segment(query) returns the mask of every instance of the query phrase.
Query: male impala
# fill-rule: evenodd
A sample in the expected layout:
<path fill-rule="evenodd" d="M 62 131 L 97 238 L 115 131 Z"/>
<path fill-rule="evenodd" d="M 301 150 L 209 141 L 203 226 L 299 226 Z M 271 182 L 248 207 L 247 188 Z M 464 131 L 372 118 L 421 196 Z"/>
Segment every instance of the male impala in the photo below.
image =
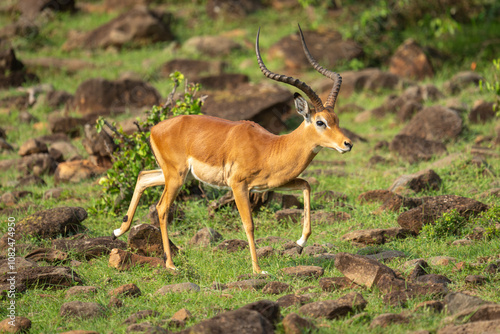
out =
<path fill-rule="evenodd" d="M 256 55 L 259 66 L 264 75 L 270 79 L 289 84 L 304 92 L 311 101 L 315 109 L 311 110 L 305 99 L 299 94 L 295 92 L 294 99 L 298 113 L 304 117 L 302 124 L 291 133 L 280 136 L 272 134 L 257 124 L 249 121 L 241 121 L 235 122 L 208 116 L 196 115 L 174 117 L 158 124 L 151 129 L 150 141 L 152 150 L 161 169 L 141 172 L 127 213 L 120 228 L 113 231 L 116 238 L 128 231 L 141 195 L 146 188 L 157 185 L 165 185 L 164 191 L 157 205 L 163 245 L 166 258 L 166 267 L 174 269 L 167 231 L 167 214 L 180 188 L 190 175 L 199 180 L 212 186 L 231 189 L 248 239 L 254 273 L 261 273 L 257 258 L 254 237 L 254 226 L 251 214 L 249 195 L 249 191 L 284 190 L 302 190 L 304 197 L 304 221 L 302 237 L 296 242 L 303 247 L 311 233 L 310 214 L 310 187 L 307 181 L 297 178 L 322 148 L 334 149 L 341 153 L 349 152 L 352 148 L 352 142 L 340 131 L 338 118 L 334 111 L 335 102 L 341 85 L 341 76 L 321 67 L 308 51 L 302 32 L 299 28 L 303 49 L 310 63 L 317 71 L 333 80 L 333 87 L 324 106 L 314 91 L 305 83 L 291 77 L 275 74 L 269 71 L 264 64 L 259 51 L 259 31 L 256 38 Z"/>

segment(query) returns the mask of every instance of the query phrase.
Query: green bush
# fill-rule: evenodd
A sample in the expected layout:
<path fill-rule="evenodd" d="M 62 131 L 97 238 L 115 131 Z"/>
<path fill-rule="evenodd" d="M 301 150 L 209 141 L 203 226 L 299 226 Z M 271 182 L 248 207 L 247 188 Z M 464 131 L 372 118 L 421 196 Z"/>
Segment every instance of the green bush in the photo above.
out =
<path fill-rule="evenodd" d="M 467 223 L 467 219 L 460 214 L 456 209 L 454 209 L 447 212 L 444 212 L 441 217 L 435 220 L 434 224 L 427 224 L 422 227 L 421 234 L 424 238 L 435 240 L 453 236 L 462 236 Z"/>
<path fill-rule="evenodd" d="M 147 119 L 143 122 L 138 120 L 136 124 L 139 131 L 129 135 L 124 133 L 122 129 L 116 129 L 115 124 L 111 124 L 101 117 L 97 121 L 97 131 L 100 132 L 106 126 L 114 132 L 114 141 L 121 148 L 113 153 L 113 165 L 99 182 L 103 190 L 103 195 L 92 208 L 96 212 L 117 215 L 128 206 L 133 194 L 137 178 L 141 171 L 154 169 L 158 168 L 153 154 L 149 145 L 150 128 L 166 119 L 180 115 L 200 114 L 202 99 L 195 95 L 200 89 L 199 85 L 186 84 L 184 93 L 174 101 L 173 99 L 180 82 L 184 81 L 184 77 L 181 73 L 177 72 L 170 75 L 174 87 L 166 103 L 162 106 L 155 106 L 150 110 L 146 111 Z M 147 203 L 153 203 L 157 201 L 161 192 L 161 187 L 147 189 L 142 196 Z"/>

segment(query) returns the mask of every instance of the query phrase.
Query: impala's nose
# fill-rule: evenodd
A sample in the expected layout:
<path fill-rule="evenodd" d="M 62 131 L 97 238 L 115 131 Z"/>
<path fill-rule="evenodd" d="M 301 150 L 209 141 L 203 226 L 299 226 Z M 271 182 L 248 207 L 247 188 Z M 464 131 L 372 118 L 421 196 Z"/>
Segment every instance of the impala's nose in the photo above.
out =
<path fill-rule="evenodd" d="M 351 151 L 351 150 L 353 146 L 353 144 L 349 141 L 344 141 L 344 146 L 349 150 L 347 151 Z"/>

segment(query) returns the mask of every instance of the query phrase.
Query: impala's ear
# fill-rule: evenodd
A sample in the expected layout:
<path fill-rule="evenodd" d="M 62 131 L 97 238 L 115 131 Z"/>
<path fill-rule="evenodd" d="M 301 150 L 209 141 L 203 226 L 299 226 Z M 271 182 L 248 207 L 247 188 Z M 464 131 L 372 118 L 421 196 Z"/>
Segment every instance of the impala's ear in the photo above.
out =
<path fill-rule="evenodd" d="M 298 113 L 303 116 L 306 122 L 310 122 L 311 120 L 311 112 L 308 104 L 306 100 L 298 93 L 294 93 L 294 100 L 296 108 Z"/>

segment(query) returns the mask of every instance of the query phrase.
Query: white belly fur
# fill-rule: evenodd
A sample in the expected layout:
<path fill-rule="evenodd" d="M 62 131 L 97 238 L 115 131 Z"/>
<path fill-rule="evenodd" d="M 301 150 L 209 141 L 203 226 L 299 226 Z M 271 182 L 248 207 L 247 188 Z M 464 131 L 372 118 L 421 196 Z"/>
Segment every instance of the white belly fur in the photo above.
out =
<path fill-rule="evenodd" d="M 190 171 L 194 178 L 213 187 L 220 188 L 229 188 L 227 183 L 227 179 L 225 173 L 224 168 L 216 166 L 212 166 L 196 160 L 193 158 L 189 158 L 188 160 L 190 168 Z"/>

